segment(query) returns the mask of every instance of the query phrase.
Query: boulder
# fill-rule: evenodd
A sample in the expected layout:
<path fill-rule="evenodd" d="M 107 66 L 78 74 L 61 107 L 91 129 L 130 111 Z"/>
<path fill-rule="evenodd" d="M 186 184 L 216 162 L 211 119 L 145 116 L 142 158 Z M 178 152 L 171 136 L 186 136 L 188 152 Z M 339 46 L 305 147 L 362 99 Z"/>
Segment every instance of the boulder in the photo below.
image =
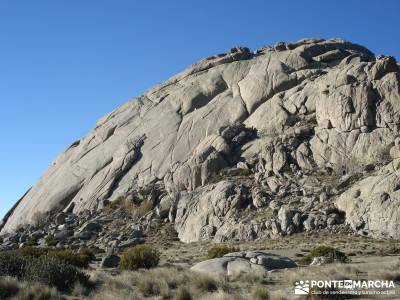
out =
<path fill-rule="evenodd" d="M 114 268 L 118 267 L 120 261 L 120 257 L 116 255 L 111 254 L 104 257 L 101 262 L 101 268 Z"/>
<path fill-rule="evenodd" d="M 292 268 L 297 267 L 296 263 L 286 257 L 262 251 L 251 251 L 249 252 L 239 252 L 226 254 L 224 257 L 207 260 L 194 265 L 191 270 L 198 272 L 205 273 L 209 275 L 226 275 L 231 276 L 243 273 L 265 273 L 268 271 L 279 269 Z"/>

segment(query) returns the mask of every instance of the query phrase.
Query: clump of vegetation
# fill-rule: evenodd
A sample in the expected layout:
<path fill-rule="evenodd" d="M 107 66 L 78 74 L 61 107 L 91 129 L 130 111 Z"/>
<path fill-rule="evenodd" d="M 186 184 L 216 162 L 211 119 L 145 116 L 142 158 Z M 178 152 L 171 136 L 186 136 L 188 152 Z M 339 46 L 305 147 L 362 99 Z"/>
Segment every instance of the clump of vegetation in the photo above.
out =
<path fill-rule="evenodd" d="M 238 175 L 241 176 L 248 176 L 252 174 L 251 170 L 249 169 L 239 169 L 238 171 Z"/>
<path fill-rule="evenodd" d="M 256 300 L 269 300 L 270 298 L 270 293 L 268 289 L 264 286 L 260 285 L 260 286 L 255 287 L 253 291 L 251 297 L 252 295 L 251 299 Z"/>
<path fill-rule="evenodd" d="M 149 269 L 157 266 L 159 262 L 160 256 L 158 251 L 146 245 L 138 245 L 128 249 L 124 251 L 121 257 L 120 265 L 120 269 L 125 270 L 136 270 L 142 268 Z"/>
<path fill-rule="evenodd" d="M 153 202 L 149 200 L 145 200 L 141 202 L 139 206 L 136 206 L 135 210 L 133 212 L 134 216 L 138 218 L 140 218 L 144 216 L 150 211 L 154 208 Z"/>
<path fill-rule="evenodd" d="M 380 273 L 380 278 L 387 280 L 392 280 L 396 282 L 400 282 L 400 273 L 399 271 L 395 271 L 389 272 L 391 271 L 387 271 L 381 274 Z"/>
<path fill-rule="evenodd" d="M 131 195 L 128 197 L 120 196 L 115 200 L 111 202 L 107 207 L 111 210 L 115 210 L 120 208 L 125 211 L 129 213 L 135 218 L 139 218 L 143 216 L 153 209 L 155 204 L 151 201 L 137 196 Z"/>
<path fill-rule="evenodd" d="M 125 200 L 126 199 L 122 196 L 119 196 L 119 197 L 110 203 L 108 207 L 112 210 L 115 210 L 121 207 L 123 204 Z"/>
<path fill-rule="evenodd" d="M 71 250 L 65 249 L 41 248 L 35 247 L 31 247 L 28 246 L 15 250 L 16 254 L 25 257 L 30 257 L 39 258 L 43 256 L 53 257 L 68 264 L 72 265 L 79 268 L 88 268 L 89 264 L 94 258 L 94 254 L 89 250 L 81 251 L 77 253 Z"/>
<path fill-rule="evenodd" d="M 27 266 L 23 275 L 23 279 L 30 281 L 38 282 L 46 285 L 53 286 L 62 291 L 66 291 L 73 287 L 76 282 L 83 284 L 87 284 L 88 280 L 89 279 L 87 275 L 80 271 L 74 266 L 69 264 L 54 257 L 44 256 L 35 259 L 30 260 Z"/>
<path fill-rule="evenodd" d="M 0 274 L 3 276 L 8 276 L 20 278 L 22 277 L 26 269 L 26 265 L 28 264 L 28 260 L 25 256 L 19 255 L 14 252 L 3 252 L 1 253 L 0 254 Z"/>
<path fill-rule="evenodd" d="M 196 277 L 195 277 L 193 282 L 196 288 L 202 291 L 210 292 L 214 291 L 218 289 L 217 283 L 215 279 L 211 277 L 204 275 L 200 275 Z"/>
<path fill-rule="evenodd" d="M 161 280 L 155 277 L 147 277 L 140 281 L 138 287 L 140 292 L 146 297 L 158 296 L 162 295 L 162 298 L 167 298 L 169 295 L 169 289 L 167 283 L 163 280 Z"/>
<path fill-rule="evenodd" d="M 175 299 L 178 300 L 192 300 L 192 297 L 190 293 L 187 288 L 183 287 L 179 287 L 176 292 Z"/>
<path fill-rule="evenodd" d="M 31 237 L 26 243 L 27 246 L 36 246 L 38 243 L 37 239 L 35 237 Z"/>
<path fill-rule="evenodd" d="M 74 266 L 63 261 L 57 258 L 46 255 L 38 256 L 30 256 L 22 254 L 20 251 L 12 251 L 8 252 L 0 253 L 0 274 L 3 276 L 9 276 L 17 278 L 19 280 L 24 280 L 38 282 L 58 288 L 60 290 L 68 290 L 77 282 L 84 284 L 88 282 L 88 277 Z"/>
<path fill-rule="evenodd" d="M 224 256 L 224 255 L 229 253 L 241 251 L 238 248 L 225 245 L 218 245 L 210 248 L 207 253 L 207 258 L 209 259 L 218 258 Z"/>
<path fill-rule="evenodd" d="M 50 235 L 45 238 L 45 242 L 48 247 L 55 247 L 58 243 L 59 241 L 55 239 L 53 235 Z"/>
<path fill-rule="evenodd" d="M 326 257 L 332 259 L 332 261 L 337 262 L 341 262 L 345 263 L 350 261 L 349 260 L 348 256 L 344 253 L 332 247 L 326 246 L 318 246 L 310 251 L 308 255 L 301 259 L 301 263 L 307 264 L 311 263 L 314 257 Z"/>

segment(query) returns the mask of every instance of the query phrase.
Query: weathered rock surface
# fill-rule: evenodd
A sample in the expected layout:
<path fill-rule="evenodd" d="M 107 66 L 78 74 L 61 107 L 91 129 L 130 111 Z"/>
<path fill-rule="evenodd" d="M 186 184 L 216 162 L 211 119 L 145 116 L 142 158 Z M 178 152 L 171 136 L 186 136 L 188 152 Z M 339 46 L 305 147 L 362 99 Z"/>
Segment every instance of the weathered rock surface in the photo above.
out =
<path fill-rule="evenodd" d="M 138 212 L 133 214 L 134 222 L 143 225 L 147 232 L 154 232 L 159 222 L 173 222 L 180 239 L 187 242 L 207 239 L 217 241 L 275 238 L 297 232 L 317 230 L 344 231 L 352 230 L 377 237 L 399 238 L 400 213 L 397 192 L 400 180 L 397 174 L 397 160 L 400 156 L 400 142 L 396 139 L 400 132 L 400 70 L 393 56 L 377 56 L 361 46 L 338 39 L 306 39 L 293 43 L 281 43 L 252 52 L 246 48 L 234 48 L 228 53 L 203 60 L 103 117 L 89 134 L 67 148 L 53 163 L 37 184 L 24 195 L 4 218 L 1 227 L 1 234 L 13 232 L 26 223 L 36 223 L 41 212 L 53 215 L 56 223 L 47 226 L 65 242 L 91 243 L 104 237 L 111 244 L 128 244 L 139 238 L 126 235 L 119 237 L 104 233 L 107 221 L 99 222 L 94 215 L 107 210 L 110 203 L 124 196 Z M 84 219 L 97 225 L 80 223 L 77 218 L 88 211 L 94 216 Z M 15 243 L 11 234 L 5 238 L 5 247 Z M 34 225 L 28 232 L 42 227 Z"/>
<path fill-rule="evenodd" d="M 190 269 L 197 272 L 205 273 L 209 275 L 229 275 L 227 276 L 237 275 L 241 273 L 264 273 L 271 270 L 297 267 L 296 263 L 290 259 L 286 257 L 262 251 L 251 251 L 247 252 L 228 253 L 223 257 L 208 260 L 198 263 Z"/>

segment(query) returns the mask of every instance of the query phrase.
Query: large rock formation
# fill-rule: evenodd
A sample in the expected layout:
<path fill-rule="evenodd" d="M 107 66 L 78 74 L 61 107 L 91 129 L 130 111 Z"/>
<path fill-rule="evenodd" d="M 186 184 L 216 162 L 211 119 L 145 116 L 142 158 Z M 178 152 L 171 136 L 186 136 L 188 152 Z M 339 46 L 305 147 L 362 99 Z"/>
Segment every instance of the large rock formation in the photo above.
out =
<path fill-rule="evenodd" d="M 156 208 L 154 215 L 174 222 L 180 238 L 186 242 L 207 239 L 222 241 L 229 238 L 250 239 L 261 236 L 268 237 L 327 227 L 346 221 L 354 230 L 373 235 L 400 238 L 400 197 L 397 191 L 400 181 L 397 172 L 399 164 L 393 160 L 400 157 L 400 146 L 395 141 L 400 129 L 400 71 L 394 57 L 376 56 L 364 47 L 338 39 L 306 39 L 293 43 L 281 43 L 252 52 L 245 48 L 232 48 L 230 52 L 205 59 L 105 116 L 87 136 L 74 143 L 61 154 L 38 182 L 6 216 L 1 233 L 13 231 L 23 223 L 30 223 L 39 212 L 62 210 L 75 213 L 102 208 L 107 201 L 151 189 L 151 198 Z"/>

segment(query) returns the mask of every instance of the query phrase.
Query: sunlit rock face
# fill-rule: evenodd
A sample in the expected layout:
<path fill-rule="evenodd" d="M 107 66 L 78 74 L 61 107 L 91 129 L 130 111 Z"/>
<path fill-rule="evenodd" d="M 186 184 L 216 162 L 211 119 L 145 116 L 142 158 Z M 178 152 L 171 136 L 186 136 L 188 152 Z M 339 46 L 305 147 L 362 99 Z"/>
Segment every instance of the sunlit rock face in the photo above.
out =
<path fill-rule="evenodd" d="M 339 197 L 333 194 L 332 203 L 346 213 L 346 221 L 356 230 L 364 230 L 376 236 L 400 237 L 399 224 L 398 165 L 395 161 L 400 157 L 400 143 L 395 142 L 399 133 L 400 117 L 399 68 L 394 58 L 385 56 L 376 56 L 364 47 L 339 39 L 305 39 L 294 43 L 281 43 L 252 52 L 246 48 L 232 48 L 230 52 L 205 59 L 104 116 L 86 136 L 74 143 L 58 156 L 46 172 L 9 213 L 3 222 L 2 233 L 15 230 L 20 224 L 30 223 L 38 212 L 61 210 L 77 213 L 87 210 L 97 210 L 103 203 L 153 186 L 159 191 L 154 200 L 156 206 L 168 204 L 164 213 L 173 221 L 182 240 L 193 241 L 204 239 L 224 240 L 224 236 L 235 236 L 244 240 L 251 234 L 237 227 L 240 221 L 232 216 L 249 205 L 260 209 L 264 200 L 260 195 L 266 193 L 270 201 L 284 186 L 281 178 L 313 176 L 319 172 L 344 175 L 363 174 L 357 184 L 360 194 L 356 198 L 350 190 Z M 216 183 L 216 178 L 225 179 L 222 171 L 241 165 L 249 177 L 244 185 L 240 180 Z M 366 174 L 364 169 L 377 169 Z M 378 192 L 387 196 L 376 196 Z"/>

